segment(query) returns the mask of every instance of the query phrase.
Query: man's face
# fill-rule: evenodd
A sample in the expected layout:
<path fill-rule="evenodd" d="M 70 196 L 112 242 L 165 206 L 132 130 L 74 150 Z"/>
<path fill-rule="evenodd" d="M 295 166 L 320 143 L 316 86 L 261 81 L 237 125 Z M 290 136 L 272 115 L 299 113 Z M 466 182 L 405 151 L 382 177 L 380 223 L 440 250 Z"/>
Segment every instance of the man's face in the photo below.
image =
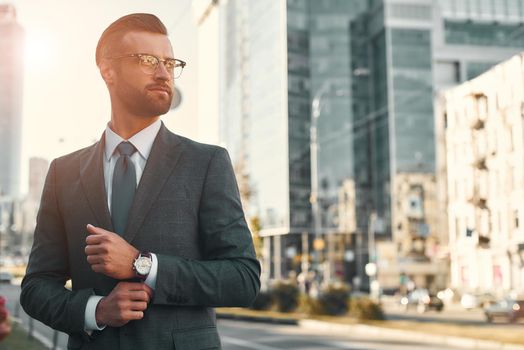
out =
<path fill-rule="evenodd" d="M 137 57 L 127 57 L 113 60 L 111 64 L 115 74 L 113 82 L 110 86 L 110 92 L 120 108 L 131 114 L 143 117 L 153 117 L 162 115 L 168 112 L 170 107 L 174 89 L 174 78 L 166 69 L 163 63 L 159 63 L 157 69 L 151 74 L 144 72 Z M 118 53 L 115 52 L 115 56 L 121 56 L 129 54 L 150 54 L 161 59 L 173 58 L 173 53 L 171 45 L 167 36 L 161 34 L 144 32 L 130 32 L 125 35 Z"/>

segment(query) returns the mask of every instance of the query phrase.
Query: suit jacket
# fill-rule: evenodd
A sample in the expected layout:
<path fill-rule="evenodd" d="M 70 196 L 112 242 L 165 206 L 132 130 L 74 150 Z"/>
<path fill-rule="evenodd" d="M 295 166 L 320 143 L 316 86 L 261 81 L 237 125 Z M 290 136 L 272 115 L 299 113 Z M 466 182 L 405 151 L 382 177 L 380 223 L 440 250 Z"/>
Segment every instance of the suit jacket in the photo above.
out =
<path fill-rule="evenodd" d="M 94 145 L 54 160 L 51 164 L 45 183 L 26 275 L 22 282 L 21 305 L 30 316 L 56 329 L 69 334 L 68 349 L 220 349 L 220 341 L 216 328 L 216 318 L 213 307 L 226 306 L 249 306 L 260 289 L 260 265 L 256 258 L 251 235 L 246 223 L 234 174 L 227 151 L 221 147 L 201 144 L 170 132 L 163 124 L 156 137 L 132 204 L 126 229 L 123 238 L 140 251 L 149 251 L 158 255 L 158 272 L 154 295 L 142 319 L 118 328 L 108 327 L 89 336 L 84 331 L 84 317 L 87 300 L 92 295 L 108 295 L 119 281 L 93 271 L 86 259 L 85 249 L 88 223 L 113 231 L 105 193 L 103 165 L 104 137 Z M 65 289 L 64 284 L 70 278 L 72 282 L 72 290 Z"/>

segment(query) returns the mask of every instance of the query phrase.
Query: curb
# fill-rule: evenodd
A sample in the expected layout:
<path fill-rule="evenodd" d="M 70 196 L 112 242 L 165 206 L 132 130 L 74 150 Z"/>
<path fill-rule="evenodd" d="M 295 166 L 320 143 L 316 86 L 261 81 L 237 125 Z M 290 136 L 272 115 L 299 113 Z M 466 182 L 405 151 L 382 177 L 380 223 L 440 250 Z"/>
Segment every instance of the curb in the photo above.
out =
<path fill-rule="evenodd" d="M 240 315 L 232 313 L 227 313 L 217 312 L 216 315 L 218 319 L 238 320 L 259 323 L 266 323 L 286 325 L 298 325 L 300 321 L 290 318 L 283 318 L 261 317 L 244 315 Z"/>
<path fill-rule="evenodd" d="M 342 332 L 346 334 L 351 333 L 367 334 L 371 336 L 384 335 L 396 338 L 416 340 L 422 342 L 430 342 L 434 344 L 438 344 L 468 349 L 491 350 L 524 350 L 524 346 L 520 345 L 504 343 L 495 341 L 481 340 L 471 338 L 428 334 L 419 332 L 390 329 L 384 327 L 380 327 L 364 325 L 354 325 L 338 324 L 329 322 L 313 320 L 300 320 L 299 327 L 307 329 L 321 330 L 327 332 Z"/>

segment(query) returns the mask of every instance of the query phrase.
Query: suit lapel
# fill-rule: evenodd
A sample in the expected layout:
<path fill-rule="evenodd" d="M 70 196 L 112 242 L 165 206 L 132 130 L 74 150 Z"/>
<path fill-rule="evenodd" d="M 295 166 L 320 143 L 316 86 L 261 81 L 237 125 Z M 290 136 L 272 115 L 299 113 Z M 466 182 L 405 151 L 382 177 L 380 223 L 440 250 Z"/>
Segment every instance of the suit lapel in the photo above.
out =
<path fill-rule="evenodd" d="M 98 226 L 108 230 L 113 231 L 111 219 L 107 203 L 107 198 L 104 180 L 103 155 L 105 144 L 105 138 L 103 134 L 99 142 L 93 146 L 90 152 L 86 152 L 82 157 L 80 161 L 80 176 L 84 192 L 88 200 L 90 206 L 98 221 Z"/>
<path fill-rule="evenodd" d="M 151 207 L 160 193 L 162 188 L 175 167 L 183 151 L 185 145 L 178 136 L 170 132 L 163 123 L 156 137 L 137 189 L 132 206 L 129 213 L 127 226 L 123 236 L 128 242 L 132 241 L 138 232 Z"/>

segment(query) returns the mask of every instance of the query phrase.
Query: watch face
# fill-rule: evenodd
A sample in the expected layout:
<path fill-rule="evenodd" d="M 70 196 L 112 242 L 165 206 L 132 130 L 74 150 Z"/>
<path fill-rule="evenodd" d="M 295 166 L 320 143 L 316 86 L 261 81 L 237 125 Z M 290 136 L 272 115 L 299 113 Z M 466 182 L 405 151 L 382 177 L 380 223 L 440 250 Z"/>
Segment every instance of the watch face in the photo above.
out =
<path fill-rule="evenodd" d="M 150 258 L 146 257 L 139 257 L 135 262 L 135 268 L 138 274 L 143 275 L 147 275 L 150 271 L 152 263 Z"/>

